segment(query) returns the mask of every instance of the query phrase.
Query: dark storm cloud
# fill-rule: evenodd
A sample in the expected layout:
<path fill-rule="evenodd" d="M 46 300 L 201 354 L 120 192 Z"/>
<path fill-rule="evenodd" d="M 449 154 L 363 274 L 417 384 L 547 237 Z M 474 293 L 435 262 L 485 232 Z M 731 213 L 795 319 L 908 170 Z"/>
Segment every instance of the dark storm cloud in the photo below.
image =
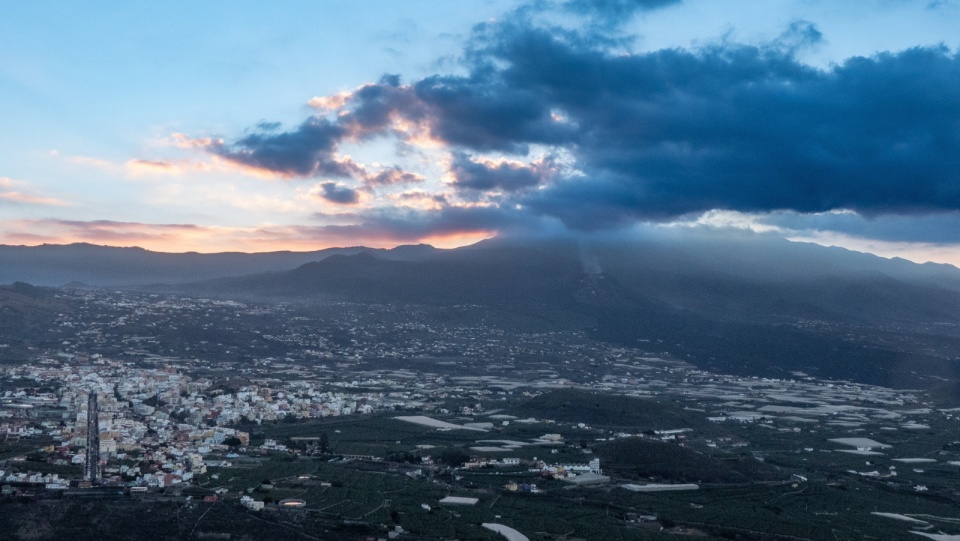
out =
<path fill-rule="evenodd" d="M 258 123 L 257 130 L 229 145 L 219 144 L 211 147 L 211 151 L 235 163 L 256 169 L 287 176 L 313 176 L 320 175 L 343 178 L 350 177 L 358 172 L 357 166 L 348 160 L 338 159 L 335 155 L 338 143 L 345 136 L 345 129 L 338 124 L 321 118 L 314 117 L 307 120 L 294 130 L 285 132 L 277 132 L 278 124 Z"/>
<path fill-rule="evenodd" d="M 314 117 L 290 132 L 258 132 L 215 150 L 222 156 L 247 165 L 291 175 L 363 176 L 354 163 L 336 159 L 337 143 L 347 137 L 357 141 L 394 132 L 400 139 L 426 135 L 447 145 L 453 153 L 454 188 L 468 199 L 475 190 L 500 189 L 510 193 L 502 203 L 512 214 L 539 213 L 580 229 L 613 227 L 641 220 L 665 220 L 718 208 L 759 213 L 783 210 L 809 214 L 847 208 L 867 217 L 885 214 L 920 214 L 960 209 L 960 56 L 944 48 L 918 48 L 851 59 L 822 70 L 799 62 L 795 51 L 823 40 L 815 25 L 795 21 L 777 41 L 759 46 L 723 42 L 694 50 L 669 49 L 631 54 L 613 53 L 608 35 L 540 27 L 522 19 L 478 25 L 464 55 L 464 74 L 434 75 L 404 85 L 396 75 L 358 89 L 334 121 Z M 561 152 L 571 167 L 545 180 L 530 167 L 490 167 L 476 155 L 496 151 L 524 159 L 534 144 Z"/>
<path fill-rule="evenodd" d="M 551 225 L 541 218 L 496 207 L 466 207 L 444 206 L 439 209 L 430 211 L 400 208 L 374 209 L 355 216 L 357 223 L 346 225 L 325 225 L 312 228 L 316 234 L 327 237 L 332 236 L 346 238 L 377 238 L 404 242 L 422 239 L 426 237 L 450 235 L 480 231 L 497 231 L 501 232 L 522 231 L 547 228 Z M 326 215 L 318 213 L 317 218 L 321 220 L 327 219 Z"/>
<path fill-rule="evenodd" d="M 595 209 L 599 216 L 657 219 L 719 208 L 749 211 L 788 209 L 811 213 L 846 207 L 865 214 L 925 212 L 960 207 L 960 57 L 942 48 L 920 48 L 853 59 L 823 71 L 802 64 L 780 43 L 763 47 L 723 44 L 696 51 L 664 50 L 628 56 L 613 56 L 583 43 L 574 43 L 536 28 L 501 26 L 485 51 L 503 66 L 487 76 L 485 88 L 504 87 L 512 93 L 534 93 L 541 108 L 561 111 L 569 120 L 557 125 L 585 176 L 566 180 L 536 194 L 535 206 L 572 224 L 591 220 L 576 207 Z M 550 139 L 538 133 L 498 130 L 489 134 L 482 147 L 508 148 Z M 471 132 L 470 114 L 458 114 L 456 122 L 464 132 Z M 486 117 L 481 129 L 495 124 Z"/>
<path fill-rule="evenodd" d="M 639 12 L 649 11 L 680 3 L 682 0 L 570 0 L 562 4 L 564 8 L 576 14 L 593 17 L 612 22 L 622 21 Z"/>
<path fill-rule="evenodd" d="M 450 234 L 489 229 L 507 229 L 526 221 L 523 217 L 508 212 L 496 207 L 460 207 L 446 206 L 437 211 L 404 210 L 390 209 L 377 212 L 367 216 L 367 225 L 389 231 L 397 232 L 409 238 L 417 238 L 433 235 Z"/>
<path fill-rule="evenodd" d="M 455 153 L 450 171 L 454 176 L 454 186 L 465 189 L 482 191 L 491 190 L 502 190 L 506 192 L 513 192 L 533 187 L 544 181 L 549 173 L 549 166 L 529 166 L 512 162 L 492 163 L 474 161 L 467 155 L 463 153 Z"/>
<path fill-rule="evenodd" d="M 546 190 L 539 190 L 520 198 L 523 207 L 539 214 L 558 218 L 569 228 L 582 231 L 593 231 L 627 226 L 637 221 L 637 209 L 644 206 L 638 195 L 628 186 L 622 183 L 601 180 L 585 181 L 579 179 L 560 183 Z M 671 213 L 655 214 L 651 208 L 644 215 L 644 219 L 667 219 L 675 216 Z"/>
<path fill-rule="evenodd" d="M 349 126 L 350 132 L 358 136 L 371 135 L 378 135 L 389 128 L 393 115 L 400 110 L 406 118 L 417 118 L 422 117 L 424 112 L 417 110 L 421 107 L 410 94 L 407 88 L 400 86 L 400 78 L 396 75 L 383 75 L 378 84 L 368 84 L 361 87 L 353 93 L 350 100 L 352 108 L 344 113 L 338 120 L 343 126 Z"/>
<path fill-rule="evenodd" d="M 424 112 L 417 120 L 425 119 L 430 122 L 432 135 L 453 145 L 480 151 L 504 151 L 519 154 L 527 153 L 530 143 L 563 144 L 570 142 L 576 131 L 559 128 L 551 117 L 550 103 L 545 101 L 539 89 L 512 86 L 500 78 L 501 74 L 481 69 L 468 78 L 452 76 L 433 76 L 417 82 L 413 87 L 418 106 Z"/>
<path fill-rule="evenodd" d="M 360 199 L 360 195 L 358 191 L 341 184 L 330 181 L 319 183 L 319 190 L 318 196 L 330 202 L 338 204 L 354 204 L 358 203 Z"/>

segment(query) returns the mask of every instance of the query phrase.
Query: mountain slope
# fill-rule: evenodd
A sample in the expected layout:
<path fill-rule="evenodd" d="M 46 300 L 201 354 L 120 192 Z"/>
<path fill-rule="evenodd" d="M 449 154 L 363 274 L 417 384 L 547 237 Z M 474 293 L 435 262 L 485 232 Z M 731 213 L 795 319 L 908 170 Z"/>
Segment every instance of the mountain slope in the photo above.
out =
<path fill-rule="evenodd" d="M 949 268 L 927 268 L 850 252 L 785 242 L 773 247 L 784 263 L 759 260 L 766 253 L 735 242 L 722 246 L 646 243 L 584 246 L 573 243 L 512 244 L 497 242 L 437 253 L 417 261 L 387 260 L 373 254 L 337 255 L 284 272 L 209 281 L 181 286 L 181 291 L 197 294 L 237 295 L 311 302 L 409 303 L 430 306 L 472 305 L 478 310 L 525 314 L 553 322 L 560 329 L 585 329 L 595 339 L 632 346 L 649 344 L 714 371 L 783 377 L 797 370 L 817 376 L 896 386 L 929 385 L 935 377 L 960 378 L 954 358 L 960 356 L 960 281 Z"/>
<path fill-rule="evenodd" d="M 192 253 L 165 253 L 148 251 L 141 248 L 123 248 L 81 244 L 44 245 L 32 247 L 0 245 L 0 283 L 22 281 L 37 285 L 58 286 L 73 282 L 96 286 L 125 286 L 158 283 L 181 283 L 216 278 L 292 269 L 309 262 L 318 261 L 335 254 L 377 253 L 386 258 L 416 259 L 428 256 L 437 250 L 429 246 L 402 246 L 389 250 L 360 247 L 338 248 L 309 252 L 223 253 L 208 254 Z"/>
<path fill-rule="evenodd" d="M 443 257 L 420 261 L 386 260 L 368 253 L 352 255 L 333 255 L 319 262 L 306 264 L 291 271 L 212 281 L 184 286 L 186 291 L 265 295 L 283 298 L 318 298 L 324 300 L 344 300 L 375 303 L 478 304 L 490 306 L 513 305 L 524 303 L 543 304 L 565 295 L 572 285 L 567 283 L 575 268 L 561 261 L 544 261 L 542 265 L 525 267 L 516 261 L 508 263 L 494 260 L 466 261 Z"/>
<path fill-rule="evenodd" d="M 22 359 L 27 354 L 25 343 L 30 339 L 43 333 L 53 327 L 59 313 L 66 310 L 66 305 L 55 297 L 56 290 L 34 286 L 20 282 L 10 285 L 0 286 L 0 361 L 11 359 Z"/>
<path fill-rule="evenodd" d="M 340 254 L 287 271 L 184 285 L 183 290 L 198 293 L 238 294 L 285 298 L 315 298 L 369 302 L 401 302 L 431 304 L 475 304 L 487 306 L 549 306 L 566 309 L 576 306 L 651 308 L 658 311 L 689 312 L 715 320 L 757 323 L 793 323 L 804 320 L 868 325 L 918 327 L 952 322 L 960 311 L 960 270 L 947 266 L 926 266 L 831 248 L 783 241 L 743 242 L 741 238 L 711 243 L 695 239 L 668 245 L 660 242 L 609 243 L 585 246 L 567 242 L 525 244 L 489 243 L 448 251 L 436 251 L 415 260 L 385 259 L 384 254 L 370 251 L 350 255 Z"/>
<path fill-rule="evenodd" d="M 755 235 L 691 235 L 597 242 L 493 240 L 454 250 L 437 250 L 424 246 L 379 250 L 349 248 L 307 253 L 233 254 L 160 254 L 137 249 L 115 249 L 82 245 L 37 248 L 26 267 L 37 273 L 38 256 L 50 256 L 50 273 L 61 280 L 131 285 L 167 282 L 147 288 L 156 291 L 314 303 L 336 301 L 382 304 L 415 304 L 442 309 L 457 305 L 506 325 L 528 322 L 532 330 L 580 330 L 599 340 L 669 353 L 715 371 L 782 377 L 797 371 L 819 376 L 898 386 L 929 385 L 933 378 L 960 379 L 960 269 L 942 265 L 921 265 L 842 250 Z M 0 258 L 0 269 L 13 269 L 19 262 Z"/>

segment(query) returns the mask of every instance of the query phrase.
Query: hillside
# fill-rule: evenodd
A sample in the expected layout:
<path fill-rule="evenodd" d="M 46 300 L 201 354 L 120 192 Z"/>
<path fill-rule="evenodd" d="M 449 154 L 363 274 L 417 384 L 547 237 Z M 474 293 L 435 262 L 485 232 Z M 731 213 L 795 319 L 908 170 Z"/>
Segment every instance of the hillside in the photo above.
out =
<path fill-rule="evenodd" d="M 579 309 L 583 306 L 697 314 L 713 320 L 767 324 L 809 320 L 872 326 L 923 328 L 952 321 L 960 309 L 960 269 L 942 265 L 921 265 L 837 249 L 780 240 L 731 238 L 705 240 L 694 237 L 671 243 L 645 241 L 584 244 L 562 241 L 529 243 L 493 241 L 459 249 L 425 253 L 416 258 L 387 257 L 391 252 L 363 251 L 353 254 L 329 254 L 326 258 L 290 270 L 182 285 L 184 291 L 233 295 L 257 295 L 276 298 L 315 298 L 375 302 L 405 302 L 446 305 L 456 304 L 549 306 L 555 309 Z"/>
<path fill-rule="evenodd" d="M 765 238 L 699 238 L 695 236 L 672 241 L 626 241 L 586 244 L 563 241 L 524 242 L 495 240 L 455 250 L 433 252 L 415 260 L 386 259 L 379 253 L 336 254 L 289 271 L 207 281 L 179 286 L 173 290 L 191 294 L 311 302 L 344 301 L 379 304 L 402 303 L 436 308 L 470 305 L 480 311 L 518 314 L 529 320 L 550 321 L 554 330 L 584 330 L 594 339 L 630 346 L 657 342 L 663 350 L 712 371 L 786 378 L 795 370 L 822 377 L 904 387 L 930 384 L 928 378 L 958 378 L 953 359 L 960 355 L 960 269 L 941 265 L 921 265 L 837 249 Z"/>
<path fill-rule="evenodd" d="M 23 281 L 36 285 L 59 286 L 73 282 L 94 286 L 124 286 L 149 284 L 190 282 L 215 278 L 288 270 L 337 254 L 376 253 L 383 258 L 404 258 L 415 259 L 428 255 L 437 250 L 428 246 L 402 246 L 389 250 L 360 247 L 336 248 L 306 252 L 283 251 L 258 253 L 245 253 L 233 252 L 206 254 L 196 253 L 168 253 L 154 252 L 134 247 L 127 248 L 103 246 L 79 243 L 70 245 L 10 246 L 0 245 L 0 283 Z"/>
<path fill-rule="evenodd" d="M 11 285 L 0 286 L 0 346 L 0 360 L 20 358 L 25 354 L 24 345 L 26 340 L 42 335 L 53 326 L 59 312 L 66 310 L 66 306 L 55 298 L 55 290 L 37 287 L 25 283 L 19 282 Z"/>
<path fill-rule="evenodd" d="M 0 247 L 28 258 L 0 258 L 0 270 L 36 266 L 14 275 L 87 283 L 123 285 L 155 292 L 318 304 L 340 301 L 375 304 L 412 304 L 439 311 L 468 306 L 475 320 L 501 324 L 529 321 L 531 331 L 582 331 L 595 340 L 635 347 L 646 343 L 711 371 L 786 378 L 795 370 L 821 377 L 903 387 L 929 385 L 930 378 L 960 379 L 954 360 L 960 356 L 960 270 L 946 265 L 921 265 L 844 250 L 753 235 L 704 235 L 692 233 L 674 238 L 592 241 L 495 239 L 455 250 L 437 250 L 427 246 L 406 246 L 388 250 L 349 248 L 300 253 L 236 254 L 162 254 L 143 250 L 72 245 L 65 247 Z"/>

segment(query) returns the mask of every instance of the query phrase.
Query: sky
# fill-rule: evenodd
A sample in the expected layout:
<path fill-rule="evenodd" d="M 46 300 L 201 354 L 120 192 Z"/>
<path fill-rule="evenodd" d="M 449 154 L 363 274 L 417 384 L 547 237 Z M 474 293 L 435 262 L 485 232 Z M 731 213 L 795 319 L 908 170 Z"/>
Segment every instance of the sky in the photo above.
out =
<path fill-rule="evenodd" d="M 495 236 L 612 235 L 683 229 L 745 231 L 911 259 L 960 264 L 960 0 L 864 0 L 856 2 L 805 0 L 554 0 L 247 2 L 3 2 L 0 14 L 0 244 L 30 245 L 79 242 L 177 252 L 312 250 L 335 246 L 385 247 L 423 242 L 453 248 Z"/>

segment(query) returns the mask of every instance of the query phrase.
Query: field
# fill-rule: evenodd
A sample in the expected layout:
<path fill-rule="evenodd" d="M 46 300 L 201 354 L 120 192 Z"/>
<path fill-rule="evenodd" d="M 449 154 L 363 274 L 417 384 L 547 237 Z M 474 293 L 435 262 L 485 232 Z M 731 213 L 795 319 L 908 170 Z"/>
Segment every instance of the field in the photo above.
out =
<path fill-rule="evenodd" d="M 380 415 L 261 426 L 259 435 L 292 444 L 318 441 L 326 433 L 329 452 L 300 455 L 273 454 L 208 472 L 206 487 L 218 484 L 268 502 L 294 497 L 308 502 L 303 513 L 322 519 L 382 528 L 400 525 L 408 534 L 427 539 L 495 539 L 498 534 L 480 527 L 485 521 L 506 524 L 533 539 L 661 539 L 683 532 L 725 539 L 910 539 L 919 522 L 896 520 L 876 513 L 907 514 L 949 532 L 956 505 L 941 492 L 960 481 L 960 468 L 941 460 L 916 464 L 894 461 L 897 457 L 939 457 L 941 449 L 952 449 L 947 424 L 926 430 L 853 431 L 842 426 L 779 430 L 757 424 L 711 425 L 671 443 L 650 437 L 611 438 L 632 422 L 648 431 L 676 426 L 687 413 L 672 403 L 643 400 L 597 400 L 592 393 L 564 391 L 506 409 L 514 419 L 503 425 L 499 416 L 489 432 L 437 429 Z M 547 462 L 576 463 L 598 458 L 613 482 L 595 487 L 581 487 L 544 477 L 527 466 L 491 466 L 466 470 L 420 463 L 425 456 L 437 460 L 452 454 L 461 458 L 518 458 L 528 464 L 536 457 Z M 839 437 L 872 438 L 892 445 L 879 459 L 838 452 L 849 447 L 828 440 Z M 699 483 L 699 491 L 636 493 L 617 485 L 646 481 Z M 849 472 L 868 468 L 886 471 L 893 465 L 903 473 L 893 479 L 869 478 Z M 438 500 L 448 495 L 478 498 L 476 506 L 442 505 Z M 483 416 L 429 415 L 453 424 L 485 420 Z M 536 484 L 540 494 L 510 492 L 503 487 L 509 483 Z M 543 434 L 559 434 L 563 443 L 551 446 L 534 444 Z M 476 447 L 496 447 L 513 444 L 508 452 L 477 452 Z M 735 445 L 725 450 L 704 445 L 718 439 Z M 658 406 L 668 412 L 658 424 L 651 421 Z M 540 420 L 534 423 L 516 423 L 517 413 Z M 911 487 L 922 481 L 932 490 L 918 493 Z M 638 521 L 645 516 L 658 517 L 654 522 Z M 260 487 L 267 480 L 273 488 Z"/>

